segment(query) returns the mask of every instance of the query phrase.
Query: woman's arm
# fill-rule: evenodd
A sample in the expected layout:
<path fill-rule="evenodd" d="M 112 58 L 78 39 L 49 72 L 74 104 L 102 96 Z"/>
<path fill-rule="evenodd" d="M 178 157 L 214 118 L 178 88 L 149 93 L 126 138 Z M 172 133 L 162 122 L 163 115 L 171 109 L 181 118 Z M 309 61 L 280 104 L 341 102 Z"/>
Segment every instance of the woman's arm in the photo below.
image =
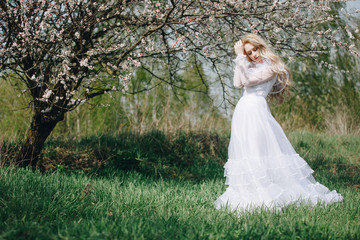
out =
<path fill-rule="evenodd" d="M 245 82 L 247 81 L 248 77 L 247 69 L 245 61 L 246 61 L 246 59 L 245 55 L 240 55 L 234 60 L 236 64 L 235 66 L 234 73 L 233 83 L 236 88 L 241 88 L 243 87 Z"/>
<path fill-rule="evenodd" d="M 247 81 L 242 84 L 246 87 L 249 87 L 257 85 L 270 80 L 276 77 L 276 73 L 272 70 L 272 66 L 267 66 L 262 69 L 251 75 L 251 77 L 247 79 Z"/>
<path fill-rule="evenodd" d="M 236 63 L 234 71 L 234 74 L 233 83 L 236 88 L 241 88 L 245 85 L 243 85 L 247 79 L 247 74 L 246 57 L 244 54 L 243 43 L 242 45 L 242 40 L 240 40 L 234 44 L 234 50 L 237 56 L 235 60 L 233 61 Z"/>

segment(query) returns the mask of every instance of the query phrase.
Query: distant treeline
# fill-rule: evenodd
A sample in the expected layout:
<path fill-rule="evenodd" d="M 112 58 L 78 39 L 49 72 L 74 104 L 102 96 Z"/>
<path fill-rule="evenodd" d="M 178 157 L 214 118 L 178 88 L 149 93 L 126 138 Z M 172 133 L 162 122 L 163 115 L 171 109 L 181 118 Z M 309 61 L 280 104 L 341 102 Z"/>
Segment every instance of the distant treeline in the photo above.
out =
<path fill-rule="evenodd" d="M 142 133 L 155 129 L 166 132 L 189 131 L 197 130 L 224 133 L 230 132 L 230 123 L 233 106 L 224 110 L 212 99 L 221 98 L 214 90 L 217 81 L 204 73 L 205 78 L 200 79 L 190 62 L 181 77 L 187 80 L 185 88 L 191 88 L 195 91 L 173 89 L 171 86 L 149 76 L 146 71 L 139 69 L 129 84 L 129 88 L 134 91 L 144 89 L 149 84 L 158 86 L 150 90 L 131 95 L 118 92 L 113 92 L 99 97 L 89 104 L 83 105 L 66 115 L 64 121 L 60 122 L 54 131 L 52 136 L 83 136 L 98 133 L 117 133 L 127 131 Z M 278 101 L 269 99 L 271 109 L 274 116 L 286 130 L 304 129 L 314 131 L 319 131 L 337 134 L 359 134 L 360 130 L 360 83 L 359 60 L 349 54 L 338 52 L 335 59 L 340 69 L 344 69 L 348 72 L 330 69 L 324 66 L 319 66 L 318 62 L 329 60 L 330 55 L 316 61 L 300 59 L 289 63 L 293 75 L 291 92 L 285 98 L 281 105 Z M 1 81 L 0 86 L 0 130 L 4 138 L 16 136 L 22 138 L 29 126 L 31 111 L 27 106 L 27 93 L 20 93 L 21 86 L 10 86 L 8 82 Z M 241 92 L 235 88 L 232 93 L 234 104 L 239 97 Z M 206 86 L 202 82 L 206 80 Z"/>

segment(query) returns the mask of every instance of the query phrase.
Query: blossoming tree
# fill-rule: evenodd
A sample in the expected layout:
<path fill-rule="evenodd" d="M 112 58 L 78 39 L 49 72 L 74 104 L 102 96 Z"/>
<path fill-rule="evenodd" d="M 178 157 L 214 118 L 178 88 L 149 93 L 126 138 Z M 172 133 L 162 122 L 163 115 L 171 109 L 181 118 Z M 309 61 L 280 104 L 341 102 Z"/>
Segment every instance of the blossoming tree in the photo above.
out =
<path fill-rule="evenodd" d="M 15 77 L 25 85 L 21 92 L 30 96 L 33 115 L 26 139 L 18 157 L 23 166 L 29 165 L 36 166 L 43 144 L 58 122 L 63 120 L 65 114 L 93 98 L 111 91 L 121 91 L 128 92 L 127 83 L 136 68 L 141 67 L 156 77 L 175 87 L 181 87 L 176 73 L 182 69 L 184 60 L 190 55 L 194 56 L 197 62 L 206 62 L 219 77 L 224 93 L 230 82 L 222 77 L 220 64 L 229 63 L 233 56 L 232 49 L 233 44 L 244 33 L 255 32 L 265 37 L 279 50 L 291 57 L 295 55 L 312 56 L 326 50 L 324 42 L 332 42 L 350 50 L 349 44 L 338 39 L 332 30 L 322 31 L 316 29 L 317 24 L 335 20 L 328 13 L 332 1 L 307 1 L 303 0 L 283 1 L 274 0 L 254 1 L 220 0 L 216 1 L 196 0 L 125 0 L 121 1 L 105 0 L 4 0 L 0 2 L 0 56 L 1 78 L 13 82 Z M 155 63 L 159 66 L 166 66 L 166 76 L 150 66 Z"/>

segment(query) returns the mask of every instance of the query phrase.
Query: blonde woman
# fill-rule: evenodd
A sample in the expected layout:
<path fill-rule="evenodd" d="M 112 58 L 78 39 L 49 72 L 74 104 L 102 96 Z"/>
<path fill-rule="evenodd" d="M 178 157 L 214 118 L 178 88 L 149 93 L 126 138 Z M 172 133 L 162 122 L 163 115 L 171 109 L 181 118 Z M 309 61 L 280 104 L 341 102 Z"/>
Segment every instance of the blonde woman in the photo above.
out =
<path fill-rule="evenodd" d="M 280 126 L 271 114 L 265 98 L 270 94 L 281 96 L 289 85 L 290 73 L 288 69 L 282 61 L 259 35 L 253 34 L 248 34 L 235 44 L 234 48 L 237 55 L 233 81 L 235 87 L 242 88 L 241 97 L 234 111 L 231 126 L 231 135 L 228 152 L 228 160 L 224 167 L 225 168 L 226 184 L 229 185 L 225 192 L 214 203 L 217 209 L 224 207 L 240 212 L 260 207 L 267 209 L 280 208 L 288 204 L 304 202 L 308 204 L 315 205 L 320 202 L 325 204 L 342 201 L 343 197 L 334 190 L 330 192 L 328 188 L 315 181 L 312 175 L 313 171 L 307 163 L 295 151 Z"/>

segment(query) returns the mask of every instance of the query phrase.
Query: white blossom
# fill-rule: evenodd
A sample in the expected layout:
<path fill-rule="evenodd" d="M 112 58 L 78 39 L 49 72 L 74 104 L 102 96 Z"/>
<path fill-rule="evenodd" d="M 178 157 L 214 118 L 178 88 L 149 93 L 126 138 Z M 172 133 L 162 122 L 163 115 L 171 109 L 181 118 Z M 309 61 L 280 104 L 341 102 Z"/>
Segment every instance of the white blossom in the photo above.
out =
<path fill-rule="evenodd" d="M 48 89 L 46 89 L 42 97 L 45 99 L 49 99 L 51 95 L 53 92 L 52 90 Z"/>
<path fill-rule="evenodd" d="M 259 33 L 272 41 L 275 48 L 282 48 L 287 45 L 286 50 L 282 51 L 284 55 L 300 53 L 309 56 L 314 56 L 331 44 L 338 48 L 345 49 L 358 56 L 354 35 L 359 33 L 358 27 L 346 26 L 347 39 L 340 39 L 340 31 L 330 29 L 314 32 L 318 24 L 333 21 L 339 18 L 328 12 L 330 4 L 325 1 L 305 1 L 301 0 L 268 2 L 247 0 L 243 1 L 230 0 L 222 1 L 196 1 L 186 0 L 173 2 L 153 0 L 123 2 L 114 0 L 104 1 L 60 0 L 55 1 L 37 0 L 18 1 L 19 5 L 11 5 L 11 1 L 4 1 L 7 11 L 0 11 L 0 60 L 5 72 L 23 68 L 27 81 L 36 82 L 28 85 L 39 88 L 39 96 L 34 96 L 34 100 L 45 102 L 52 98 L 58 104 L 66 104 L 60 108 L 67 110 L 67 102 L 62 100 L 67 98 L 71 104 L 77 104 L 79 99 L 83 102 L 98 89 L 102 90 L 107 89 L 127 91 L 131 77 L 137 68 L 152 64 L 162 65 L 171 68 L 170 64 L 181 66 L 181 62 L 190 54 L 196 54 L 211 64 L 232 57 L 232 44 L 247 32 Z M 30 56 L 35 59 L 29 66 L 20 65 Z M 311 51 L 304 52 L 304 46 L 311 46 Z M 117 86 L 113 86 L 115 77 L 119 75 Z M 221 55 L 225 59 L 219 59 Z M 340 11 L 346 12 L 345 8 Z M 9 28 L 10 24 L 15 27 Z"/>
<path fill-rule="evenodd" d="M 50 112 L 51 108 L 49 107 L 45 108 L 47 109 L 41 110 L 41 113 L 46 113 Z"/>

